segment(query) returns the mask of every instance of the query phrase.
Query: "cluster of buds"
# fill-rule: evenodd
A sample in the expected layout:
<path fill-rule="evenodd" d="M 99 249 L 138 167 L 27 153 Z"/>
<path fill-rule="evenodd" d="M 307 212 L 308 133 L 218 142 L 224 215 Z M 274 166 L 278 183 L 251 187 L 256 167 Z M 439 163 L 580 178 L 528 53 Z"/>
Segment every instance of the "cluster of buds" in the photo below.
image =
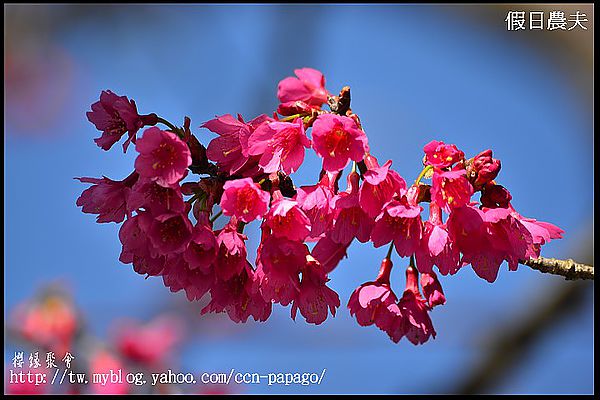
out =
<path fill-rule="evenodd" d="M 95 142 L 106 151 L 127 132 L 124 150 L 129 142 L 135 143 L 135 169 L 125 180 L 78 178 L 91 185 L 77 201 L 83 212 L 97 214 L 97 222 L 123 222 L 119 235 L 123 247 L 120 258 L 141 275 L 160 276 L 172 292 L 183 290 L 191 302 L 210 292 L 210 302 L 201 312 L 226 312 L 233 321 L 267 320 L 274 304 L 291 305 L 291 315 L 295 320 L 298 310 L 308 323 L 320 324 L 335 313 L 340 304 L 339 295 L 327 285 L 330 273 L 337 267 L 353 240 L 389 248 L 376 281 L 363 284 L 351 295 L 348 307 L 361 326 L 375 324 L 397 342 L 405 336 L 414 344 L 422 343 L 435 334 L 428 312 L 446 301 L 433 266 L 443 275 L 453 274 L 469 263 L 479 276 L 493 283 L 504 259 L 513 271 L 521 260 L 539 256 L 541 245 L 562 235 L 562 231 L 553 225 L 520 216 L 511 205 L 511 194 L 495 181 L 501 165 L 489 149 L 468 160 L 456 146 L 434 141 L 424 146 L 423 170 L 411 186 L 386 162 L 381 165 L 371 151 L 359 118 L 350 108 L 350 89 L 345 86 L 336 97 L 327 91 L 323 73 L 305 67 L 279 83 L 277 95 L 281 103 L 272 116 L 264 114 L 248 121 L 226 113 L 201 125 L 217 135 L 206 147 L 191 133 L 189 117 L 180 128 L 154 114 L 138 115 L 134 102 L 105 91 L 87 116 L 104 134 Z M 312 149 L 322 161 L 322 168 L 314 185 L 296 186 L 291 176 L 303 163 L 306 151 Z M 399 257 L 410 257 L 404 294 L 399 300 L 390 287 L 391 255 L 394 248 Z M 261 239 L 253 265 L 248 261 L 246 225 L 260 220 Z M 423 205 L 429 203 L 429 219 L 422 219 Z M 340 190 L 339 182 L 346 171 L 346 190 Z M 141 127 L 151 125 L 138 140 L 135 136 Z M 479 203 L 471 200 L 475 192 L 481 192 Z M 188 180 L 188 171 L 198 176 Z M 160 123 L 169 129 L 163 130 L 155 126 Z"/>

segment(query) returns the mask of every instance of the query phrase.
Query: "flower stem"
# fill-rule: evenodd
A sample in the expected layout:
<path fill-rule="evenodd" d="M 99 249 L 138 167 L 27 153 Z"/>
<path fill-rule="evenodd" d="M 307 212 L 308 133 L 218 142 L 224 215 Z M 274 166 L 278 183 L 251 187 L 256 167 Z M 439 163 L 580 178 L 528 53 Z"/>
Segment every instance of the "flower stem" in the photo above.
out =
<path fill-rule="evenodd" d="M 220 211 L 212 217 L 210 218 L 210 222 L 212 223 L 217 219 L 223 214 L 223 211 L 222 210 Z"/>
<path fill-rule="evenodd" d="M 394 247 L 394 243 L 393 240 L 390 244 L 386 257 L 386 258 L 391 260 L 392 251 Z"/>
<path fill-rule="evenodd" d="M 157 118 L 157 119 L 159 123 L 161 123 L 167 126 L 172 131 L 178 135 L 178 136 L 182 137 L 182 135 L 179 128 L 178 128 L 168 121 L 160 117 Z"/>
<path fill-rule="evenodd" d="M 417 185 L 420 181 L 427 173 L 433 169 L 433 166 L 429 165 L 425 166 L 415 181 L 415 185 Z"/>
<path fill-rule="evenodd" d="M 199 198 L 200 198 L 201 195 L 197 193 L 193 195 L 190 199 L 186 200 L 187 203 L 191 204 Z"/>
<path fill-rule="evenodd" d="M 301 114 L 293 114 L 295 115 L 288 116 L 279 120 L 282 122 L 292 121 L 295 120 L 297 118 L 301 117 Z"/>

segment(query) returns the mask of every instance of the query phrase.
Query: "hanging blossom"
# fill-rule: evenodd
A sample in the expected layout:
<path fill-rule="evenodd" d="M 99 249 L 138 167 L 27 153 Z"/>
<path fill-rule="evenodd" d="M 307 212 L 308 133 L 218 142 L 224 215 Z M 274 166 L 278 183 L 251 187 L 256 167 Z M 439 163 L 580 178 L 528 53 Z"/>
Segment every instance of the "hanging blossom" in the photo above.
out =
<path fill-rule="evenodd" d="M 265 321 L 270 317 L 274 303 L 289 308 L 293 320 L 301 316 L 307 323 L 320 324 L 337 314 L 341 298 L 330 285 L 331 274 L 347 256 L 349 247 L 356 241 L 388 249 L 376 279 L 362 284 L 349 297 L 347 306 L 361 327 L 375 325 L 397 343 L 404 338 L 416 345 L 436 337 L 431 315 L 434 308 L 447 303 L 439 276 L 452 276 L 469 264 L 477 276 L 494 283 L 504 262 L 512 272 L 521 261 L 539 257 L 542 245 L 562 237 L 563 231 L 554 225 L 521 215 L 512 205 L 512 193 L 496 181 L 502 165 L 489 148 L 469 159 L 456 145 L 433 140 L 423 146 L 423 167 L 411 185 L 393 168 L 391 159 L 381 164 L 370 147 L 359 117 L 350 108 L 350 89 L 345 86 L 336 97 L 327 90 L 322 72 L 304 67 L 279 83 L 277 111 L 246 120 L 240 115 L 222 114 L 200 125 L 216 135 L 205 147 L 192 132 L 190 118 L 186 117 L 180 128 L 154 114 L 140 115 L 134 101 L 104 90 L 87 117 L 103 134 L 94 141 L 106 151 L 126 134 L 124 149 L 133 142 L 137 153 L 133 171 L 124 180 L 85 177 L 77 179 L 90 185 L 76 201 L 84 213 L 95 214 L 98 223 L 122 223 L 118 234 L 122 247 L 119 259 L 140 275 L 159 277 L 171 292 L 182 291 L 190 302 L 210 298 L 200 313 L 224 313 L 234 322 Z M 313 151 L 323 166 L 312 183 L 296 187 L 292 175 L 303 165 L 307 151 Z M 403 292 L 391 278 L 393 254 L 409 258 Z M 253 225 L 260 228 L 260 242 L 255 256 L 247 250 L 248 231 Z M 162 349 L 144 355 L 124 338 L 123 344 L 134 357 L 159 360 Z M 163 337 L 163 349 L 172 342 Z"/>

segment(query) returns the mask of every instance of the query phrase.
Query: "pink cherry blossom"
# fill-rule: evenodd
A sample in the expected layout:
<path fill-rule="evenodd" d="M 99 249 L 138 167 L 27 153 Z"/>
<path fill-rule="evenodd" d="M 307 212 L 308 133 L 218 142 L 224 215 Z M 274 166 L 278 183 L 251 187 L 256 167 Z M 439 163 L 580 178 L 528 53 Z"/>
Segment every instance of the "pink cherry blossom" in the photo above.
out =
<path fill-rule="evenodd" d="M 296 297 L 299 291 L 300 278 L 298 273 L 286 268 L 280 269 L 273 269 L 268 274 L 264 272 L 264 269 L 260 260 L 256 260 L 256 266 L 257 264 L 256 273 L 259 280 L 260 292 L 265 301 L 267 301 L 281 304 L 283 306 L 289 305 Z"/>
<path fill-rule="evenodd" d="M 158 122 L 156 114 L 152 114 L 144 116 L 139 115 L 134 101 L 124 96 L 119 96 L 108 90 L 101 92 L 100 100 L 91 106 L 92 111 L 86 113 L 88 120 L 95 125 L 97 129 L 103 132 L 101 137 L 95 139 L 96 144 L 104 150 L 109 150 L 127 131 L 128 137 L 123 146 L 124 151 L 126 151 L 130 142 L 136 143 L 136 132 L 145 125 L 154 125 Z"/>
<path fill-rule="evenodd" d="M 424 296 L 430 308 L 432 308 L 436 306 L 445 304 L 446 299 L 439 281 L 436 274 L 433 271 L 428 273 L 422 273 L 421 276 L 420 281 Z"/>
<path fill-rule="evenodd" d="M 392 267 L 392 263 L 389 258 L 385 258 L 382 262 L 377 280 L 364 283 L 353 292 L 349 299 L 348 306 L 351 315 L 355 316 L 358 323 L 362 326 L 367 326 L 375 324 L 383 330 L 387 332 L 390 311 L 389 306 L 397 302 L 396 296 L 391 289 L 389 280 Z"/>
<path fill-rule="evenodd" d="M 199 300 L 212 288 L 216 281 L 214 268 L 203 269 L 198 267 L 194 268 L 187 261 L 183 254 L 173 254 L 169 256 L 162 273 L 163 282 L 165 286 L 169 288 L 171 292 L 185 291 L 186 296 L 189 301 Z"/>
<path fill-rule="evenodd" d="M 418 270 L 422 273 L 432 272 L 433 265 L 437 265 L 441 275 L 454 274 L 460 269 L 460 253 L 457 247 L 449 233 L 446 224 L 442 224 L 441 215 L 441 209 L 432 202 L 429 207 L 430 209 L 430 219 L 424 223 L 421 242 L 418 249 L 415 253 L 415 256 Z"/>
<path fill-rule="evenodd" d="M 314 258 L 319 261 L 325 273 L 329 273 L 334 270 L 342 259 L 347 257 L 347 250 L 351 243 L 352 242 L 340 243 L 333 241 L 330 234 L 328 234 L 321 238 L 316 244 L 311 253 Z"/>
<path fill-rule="evenodd" d="M 140 176 L 156 181 L 160 186 L 170 186 L 180 181 L 185 175 L 192 161 L 190 151 L 186 143 L 173 133 L 161 130 L 155 127 L 145 129 L 142 137 L 136 142 L 136 150 L 140 153 L 135 161 L 135 167 Z"/>
<path fill-rule="evenodd" d="M 383 211 L 375 221 L 375 224 L 371 233 L 371 239 L 375 247 L 379 247 L 384 245 L 393 241 L 397 252 L 402 257 L 410 256 L 418 249 L 421 237 L 422 225 L 420 214 L 423 207 L 409 204 L 405 196 L 400 200 L 393 200 L 386 204 Z"/>
<path fill-rule="evenodd" d="M 166 257 L 159 255 L 157 251 L 148 239 L 148 233 L 153 221 L 152 215 L 148 212 L 139 212 L 138 214 L 126 220 L 121 227 L 118 235 L 123 246 L 119 260 L 125 264 L 132 263 L 134 271 L 142 275 L 154 276 L 162 273 L 166 261 Z"/>
<path fill-rule="evenodd" d="M 358 162 L 362 160 L 366 152 L 369 151 L 368 141 L 366 135 L 353 119 L 345 116 L 330 114 L 320 114 L 313 123 L 312 132 L 313 146 L 315 151 L 323 160 L 323 169 L 332 172 L 338 171 L 344 168 L 350 160 Z"/>
<path fill-rule="evenodd" d="M 262 218 L 267 211 L 269 204 L 270 194 L 260 189 L 259 185 L 253 182 L 252 178 L 245 178 L 225 182 L 223 187 L 224 191 L 220 203 L 224 214 L 230 216 L 234 216 L 241 221 L 248 223 L 256 219 Z"/>
<path fill-rule="evenodd" d="M 527 218 L 522 216 L 511 207 L 510 208 L 512 217 L 516 218 L 527 230 L 530 234 L 532 238 L 532 244 L 528 249 L 526 257 L 529 258 L 536 258 L 540 256 L 541 246 L 549 242 L 554 239 L 559 239 L 563 237 L 564 230 L 550 223 L 536 220 L 531 218 Z"/>
<path fill-rule="evenodd" d="M 300 281 L 299 274 L 306 262 L 306 258 L 308 251 L 306 247 L 303 243 L 269 235 L 267 231 L 263 230 L 263 241 L 259 249 L 257 260 L 257 271 L 261 280 L 261 292 L 265 300 L 272 301 L 271 300 L 284 306 L 290 304 L 298 294 Z"/>
<path fill-rule="evenodd" d="M 435 331 L 428 313 L 430 308 L 420 292 L 418 286 L 418 273 L 415 268 L 409 267 L 406 272 L 407 278 L 406 288 L 401 298 L 397 302 L 395 295 L 389 287 L 389 271 L 392 262 L 384 260 L 377 282 L 367 283 L 357 289 L 353 294 L 349 303 L 349 307 L 354 310 L 359 324 L 366 326 L 374 323 L 378 328 L 387 333 L 391 340 L 397 343 L 405 336 L 414 344 L 421 344 L 427 341 L 431 336 L 435 337 Z M 440 296 L 436 298 L 437 302 L 441 300 Z"/>
<path fill-rule="evenodd" d="M 330 280 L 324 272 L 323 268 L 318 261 L 309 255 L 306 259 L 306 264 L 302 274 L 302 278 L 299 288 L 299 292 L 291 307 L 291 317 L 295 320 L 298 309 L 308 323 L 312 323 L 318 325 L 325 321 L 329 312 L 334 317 L 337 309 L 340 305 L 339 295 L 325 284 Z"/>
<path fill-rule="evenodd" d="M 263 223 L 265 227 L 269 227 L 275 236 L 287 238 L 291 240 L 302 241 L 309 235 L 311 227 L 309 219 L 299 206 L 296 201 L 284 198 L 279 192 L 274 192 L 271 207 Z"/>
<path fill-rule="evenodd" d="M 395 194 L 401 196 L 406 193 L 406 184 L 403 178 L 395 171 L 390 168 L 392 163 L 391 160 L 387 162 L 382 166 L 379 166 L 376 158 L 369 154 L 365 159 L 365 163 L 368 169 L 364 174 L 364 181 L 359 191 L 359 203 L 362 208 L 370 217 L 375 218 L 381 213 L 384 205 L 392 199 Z"/>
<path fill-rule="evenodd" d="M 259 165 L 265 173 L 272 173 L 281 170 L 287 174 L 290 174 L 298 170 L 304 159 L 305 152 L 305 148 L 310 148 L 311 143 L 304 131 L 304 125 L 301 118 L 298 118 L 292 122 L 268 122 L 258 126 L 254 132 L 248 137 L 248 154 L 257 156 L 260 155 Z"/>
<path fill-rule="evenodd" d="M 201 314 L 205 314 L 209 312 L 216 312 L 214 313 L 226 312 L 231 320 L 238 323 L 247 321 L 251 315 L 255 321 L 266 321 L 270 315 L 272 310 L 272 303 L 264 300 L 258 289 L 257 278 L 256 274 L 252 269 L 250 265 L 246 262 L 244 268 L 239 275 L 237 275 L 226 281 L 218 280 L 211 290 L 211 300 L 209 304 L 201 310 Z"/>
<path fill-rule="evenodd" d="M 501 263 L 506 260 L 511 270 L 516 270 L 519 260 L 526 258 L 533 244 L 533 239 L 530 233 L 522 223 L 512 216 L 510 210 L 501 208 L 479 210 L 471 205 L 454 209 L 450 215 L 447 224 L 450 232 L 463 256 L 462 260 L 463 264 L 471 264 L 477 275 L 491 283 L 496 280 Z"/>
<path fill-rule="evenodd" d="M 418 284 L 418 273 L 414 267 L 408 267 L 406 273 L 407 283 L 406 288 L 401 299 L 399 300 L 398 305 L 402 318 L 402 323 L 404 327 L 404 333 L 408 340 L 416 345 L 425 343 L 431 337 L 435 338 L 436 334 L 431 320 L 428 313 L 429 309 L 425 300 L 419 291 Z"/>
<path fill-rule="evenodd" d="M 207 157 L 211 160 L 215 161 L 221 170 L 231 174 L 239 174 L 246 176 L 242 171 L 251 170 L 258 165 L 258 157 L 252 157 L 248 155 L 247 148 L 247 142 L 249 137 L 256 127 L 268 120 L 273 120 L 265 115 L 258 116 L 257 118 L 246 124 L 241 118 L 236 119 L 229 114 L 226 114 L 206 122 L 202 126 L 219 135 L 210 142 L 206 150 Z"/>
<path fill-rule="evenodd" d="M 374 219 L 370 217 L 359 204 L 359 175 L 355 172 L 351 172 L 348 176 L 348 187 L 346 191 L 335 196 L 332 202 L 335 213 L 333 229 L 331 231 L 331 239 L 339 243 L 349 243 L 355 238 L 364 243 L 370 240 L 371 231 L 374 224 Z"/>
<path fill-rule="evenodd" d="M 212 264 L 216 258 L 216 252 L 218 247 L 215 235 L 211 228 L 207 225 L 199 223 L 193 228 L 192 236 L 188 246 L 183 254 L 183 257 L 188 264 L 190 269 L 200 269 L 203 273 L 208 273 Z"/>
<path fill-rule="evenodd" d="M 334 207 L 332 203 L 332 199 L 334 195 L 331 183 L 333 179 L 328 173 L 325 173 L 318 184 L 310 186 L 303 186 L 297 189 L 297 194 L 295 198 L 301 208 L 309 218 L 311 227 L 310 239 L 317 239 L 322 236 L 325 232 L 329 230 L 332 224 L 334 215 Z"/>
<path fill-rule="evenodd" d="M 464 153 L 458 149 L 454 144 L 445 144 L 444 142 L 433 140 L 424 146 L 425 158 L 424 163 L 438 168 L 446 168 L 451 166 L 457 162 L 464 159 Z"/>
<path fill-rule="evenodd" d="M 269 235 L 267 230 L 263 230 L 263 240 L 261 244 L 261 250 L 259 256 L 264 271 L 268 273 L 273 270 L 287 269 L 297 273 L 304 267 L 308 253 L 306 246 L 302 242 L 290 240 L 285 238 Z"/>
<path fill-rule="evenodd" d="M 122 222 L 129 213 L 127 203 L 132 187 L 138 178 L 138 174 L 134 172 L 127 178 L 122 181 L 114 181 L 108 178 L 104 177 L 102 179 L 85 177 L 77 178 L 80 182 L 94 184 L 89 188 L 84 190 L 76 202 L 77 206 L 82 207 L 82 212 L 98 215 L 96 221 L 100 223 L 114 222 L 118 223 Z"/>
<path fill-rule="evenodd" d="M 142 208 L 157 216 L 166 213 L 183 213 L 185 210 L 185 205 L 179 184 L 175 184 L 167 186 L 161 186 L 155 181 L 145 178 L 141 178 L 134 184 L 127 200 L 127 206 L 129 211 L 135 211 Z"/>
<path fill-rule="evenodd" d="M 510 210 L 501 208 L 490 209 L 482 208 L 486 231 L 488 235 L 488 239 L 494 249 L 501 252 L 503 259 L 507 261 L 510 270 L 516 270 L 520 260 L 525 259 L 529 250 L 533 244 L 533 239 L 531 234 L 523 224 L 511 214 Z"/>
<path fill-rule="evenodd" d="M 228 280 L 241 273 L 244 269 L 247 262 L 247 252 L 245 242 L 247 236 L 238 232 L 236 220 L 232 217 L 232 221 L 217 233 L 217 241 L 218 249 L 217 258 L 215 262 L 215 268 L 217 277 L 222 280 Z"/>
<path fill-rule="evenodd" d="M 437 169 L 433 173 L 431 193 L 432 202 L 448 213 L 453 208 L 462 206 L 469 203 L 470 199 L 473 194 L 473 188 L 467 179 L 465 170 L 460 170 L 444 171 Z"/>
<path fill-rule="evenodd" d="M 308 104 L 316 106 L 320 106 L 328 101 L 328 93 L 325 87 L 325 79 L 322 73 L 312 68 L 303 68 L 294 70 L 296 77 L 288 77 L 279 82 L 277 96 L 282 103 L 294 101 L 302 101 Z"/>
<path fill-rule="evenodd" d="M 184 251 L 191 239 L 192 235 L 192 225 L 186 214 L 176 213 L 163 214 L 154 218 L 148 230 L 148 237 L 150 241 L 159 254 L 165 255 L 171 253 L 178 253 Z"/>

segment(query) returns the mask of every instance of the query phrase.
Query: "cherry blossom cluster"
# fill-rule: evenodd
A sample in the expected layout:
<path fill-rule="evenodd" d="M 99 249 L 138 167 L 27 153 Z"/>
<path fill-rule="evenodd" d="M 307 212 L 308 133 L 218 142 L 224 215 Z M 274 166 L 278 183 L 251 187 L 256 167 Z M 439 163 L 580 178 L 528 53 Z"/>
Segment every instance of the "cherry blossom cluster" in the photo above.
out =
<path fill-rule="evenodd" d="M 562 231 L 554 225 L 521 216 L 511 205 L 511 193 L 495 181 L 501 165 L 489 149 L 469 159 L 456 146 L 433 140 L 424 146 L 423 169 L 411 186 L 392 167 L 391 159 L 381 165 L 371 151 L 359 117 L 350 109 L 350 88 L 344 87 L 337 96 L 327 91 L 323 73 L 306 67 L 279 82 L 277 95 L 280 103 L 276 112 L 248 120 L 225 113 L 201 125 L 216 135 L 206 147 L 191 133 L 189 117 L 180 128 L 154 114 L 140 115 L 133 101 L 105 90 L 86 116 L 103 135 L 94 141 L 106 151 L 126 134 L 123 150 L 132 142 L 137 153 L 134 171 L 124 180 L 77 178 L 92 185 L 76 201 L 85 213 L 97 214 L 97 222 L 123 222 L 119 234 L 122 245 L 121 262 L 130 263 L 138 274 L 160 277 L 172 292 L 183 290 L 191 302 L 210 292 L 210 302 L 200 312 L 226 312 L 233 321 L 267 320 L 274 304 L 291 305 L 291 315 L 295 320 L 298 310 L 308 323 L 320 324 L 341 305 L 338 294 L 328 286 L 329 277 L 353 241 L 389 247 L 376 280 L 360 285 L 349 298 L 348 307 L 361 326 L 374 325 L 386 332 L 395 343 L 405 336 L 414 344 L 423 343 L 436 334 L 428 312 L 446 300 L 434 266 L 441 275 L 452 275 L 469 263 L 477 275 L 493 283 L 504 260 L 513 271 L 521 260 L 539 256 L 541 245 L 562 235 Z M 322 169 L 313 185 L 296 186 L 292 178 L 311 149 L 322 161 Z M 406 270 L 406 287 L 399 299 L 390 286 L 393 249 L 401 257 L 411 257 Z M 255 220 L 260 222 L 261 239 L 253 265 L 249 260 L 244 229 Z M 345 172 L 346 189 L 339 187 Z M 428 217 L 423 217 L 424 205 L 428 205 Z M 138 139 L 138 130 L 149 126 Z"/>

